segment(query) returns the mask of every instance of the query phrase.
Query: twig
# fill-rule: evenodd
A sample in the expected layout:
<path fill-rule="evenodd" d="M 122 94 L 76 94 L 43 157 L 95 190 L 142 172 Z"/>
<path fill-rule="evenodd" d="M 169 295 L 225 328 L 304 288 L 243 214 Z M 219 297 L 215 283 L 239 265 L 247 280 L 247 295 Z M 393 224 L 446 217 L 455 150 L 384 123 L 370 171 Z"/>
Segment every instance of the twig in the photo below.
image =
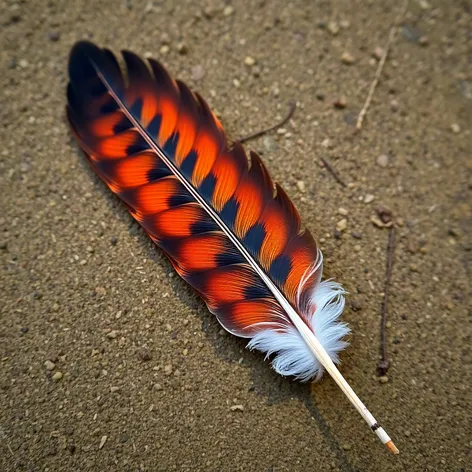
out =
<path fill-rule="evenodd" d="M 377 370 L 379 375 L 382 376 L 387 373 L 389 366 L 389 362 L 387 354 L 386 341 L 386 329 L 388 306 L 388 296 L 392 273 L 395 244 L 395 228 L 393 225 L 389 230 L 387 250 L 387 261 L 384 294 L 381 316 L 380 335 L 380 359 L 378 363 Z"/>
<path fill-rule="evenodd" d="M 254 139 L 270 132 L 284 125 L 292 116 L 296 108 L 296 102 L 290 102 L 289 105 L 290 106 L 288 114 L 278 123 L 271 127 L 245 136 L 237 139 L 238 142 L 243 143 L 250 140 Z"/>
<path fill-rule="evenodd" d="M 332 175 L 339 184 L 344 187 L 347 187 L 346 183 L 344 182 L 331 165 L 324 157 L 322 157 L 320 158 L 324 165 Z"/>
<path fill-rule="evenodd" d="M 375 75 L 374 79 L 370 87 L 368 95 L 364 105 L 362 109 L 359 114 L 356 125 L 356 130 L 359 131 L 362 127 L 364 119 L 366 115 L 374 94 L 375 90 L 377 86 L 392 43 L 394 39 L 400 22 L 405 14 L 409 4 L 409 0 L 405 0 L 403 6 L 392 27 L 390 31 L 387 43 L 382 56 L 379 62 Z"/>

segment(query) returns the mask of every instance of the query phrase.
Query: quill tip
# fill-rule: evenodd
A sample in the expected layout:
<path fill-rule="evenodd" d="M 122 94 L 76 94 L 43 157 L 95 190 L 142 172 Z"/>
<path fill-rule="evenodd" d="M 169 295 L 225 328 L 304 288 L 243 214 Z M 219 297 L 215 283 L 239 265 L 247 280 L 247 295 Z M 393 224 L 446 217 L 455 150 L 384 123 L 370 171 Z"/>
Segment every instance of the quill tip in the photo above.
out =
<path fill-rule="evenodd" d="M 392 440 L 389 440 L 386 444 L 387 448 L 394 454 L 397 455 L 399 454 L 399 450 L 398 449 L 395 445 Z"/>

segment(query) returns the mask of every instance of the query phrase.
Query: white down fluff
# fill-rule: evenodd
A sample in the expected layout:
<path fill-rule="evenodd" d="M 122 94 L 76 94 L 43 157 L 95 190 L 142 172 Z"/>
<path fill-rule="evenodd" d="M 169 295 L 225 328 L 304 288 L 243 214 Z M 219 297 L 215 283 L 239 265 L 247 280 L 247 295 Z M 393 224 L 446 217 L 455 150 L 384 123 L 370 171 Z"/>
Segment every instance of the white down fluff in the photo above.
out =
<path fill-rule="evenodd" d="M 318 380 L 322 377 L 324 369 L 312 352 L 308 347 L 296 328 L 291 323 L 283 332 L 270 329 L 261 330 L 248 342 L 248 348 L 257 350 L 266 353 L 266 359 L 273 354 L 272 365 L 276 372 L 284 376 L 292 376 L 304 383 L 314 377 Z M 345 302 L 344 296 L 345 292 L 341 285 L 331 280 L 327 280 L 316 284 L 310 298 L 310 306 L 313 312 L 308 314 L 310 326 L 317 338 L 329 355 L 333 362 L 339 363 L 338 353 L 349 345 L 343 338 L 351 331 L 346 323 L 337 321 L 344 308 Z"/>

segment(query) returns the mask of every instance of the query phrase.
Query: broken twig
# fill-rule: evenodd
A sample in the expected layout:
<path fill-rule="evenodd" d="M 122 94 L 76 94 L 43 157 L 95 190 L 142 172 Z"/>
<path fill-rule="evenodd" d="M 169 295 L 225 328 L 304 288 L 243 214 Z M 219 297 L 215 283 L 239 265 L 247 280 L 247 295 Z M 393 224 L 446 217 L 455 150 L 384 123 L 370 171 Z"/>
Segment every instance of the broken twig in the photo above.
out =
<path fill-rule="evenodd" d="M 359 131 L 362 127 L 363 122 L 366 115 L 374 94 L 375 90 L 377 86 L 391 46 L 395 37 L 399 24 L 404 16 L 409 4 L 409 0 L 405 0 L 402 9 L 397 17 L 395 22 L 390 31 L 387 43 L 378 65 L 375 75 L 374 79 L 371 85 L 364 105 L 362 109 L 359 114 L 356 125 L 356 130 Z"/>
<path fill-rule="evenodd" d="M 344 187 L 347 187 L 346 183 L 344 182 L 331 165 L 324 157 L 322 157 L 320 158 L 324 165 L 327 169 L 332 175 L 339 184 Z"/>
<path fill-rule="evenodd" d="M 388 297 L 392 273 L 395 244 L 395 228 L 393 225 L 389 230 L 387 250 L 387 261 L 385 282 L 384 291 L 384 295 L 381 314 L 380 335 L 380 359 L 377 366 L 378 375 L 382 376 L 387 373 L 389 366 L 389 362 L 387 354 L 386 339 L 386 330 L 388 306 Z"/>
<path fill-rule="evenodd" d="M 238 142 L 243 143 L 250 140 L 254 139 L 270 132 L 282 126 L 289 121 L 293 114 L 296 108 L 296 102 L 290 102 L 289 105 L 290 106 L 289 111 L 285 117 L 281 121 L 275 125 L 268 128 L 245 136 L 237 139 Z"/>

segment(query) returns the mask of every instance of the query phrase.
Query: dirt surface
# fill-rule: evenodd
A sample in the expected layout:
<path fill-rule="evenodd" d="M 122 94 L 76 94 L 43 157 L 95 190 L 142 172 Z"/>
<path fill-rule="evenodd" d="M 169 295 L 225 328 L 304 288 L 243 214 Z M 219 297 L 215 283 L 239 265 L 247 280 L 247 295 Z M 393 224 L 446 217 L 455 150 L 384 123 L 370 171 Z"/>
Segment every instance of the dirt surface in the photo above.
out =
<path fill-rule="evenodd" d="M 378 63 L 373 50 L 385 47 L 390 28 L 402 6 L 395 2 L 305 1 L 176 2 L 168 1 L 1 1 L 1 190 L 0 471 L 168 471 L 175 470 L 240 471 L 471 471 L 469 283 L 471 254 L 471 132 L 472 100 L 470 3 L 433 0 L 411 1 L 389 56 L 361 133 L 354 134 L 355 120 L 365 100 Z M 64 115 L 67 55 L 75 40 L 90 38 L 117 51 L 123 47 L 159 58 L 176 75 L 206 97 L 234 138 L 270 125 L 285 114 L 291 99 L 299 102 L 293 119 L 282 129 L 247 145 L 261 153 L 271 172 L 292 197 L 309 229 L 318 237 L 325 255 L 325 275 L 341 282 L 350 293 L 343 318 L 352 326 L 351 345 L 342 355 L 342 373 L 395 440 L 402 453 L 398 458 L 388 454 L 329 377 L 310 387 L 277 376 L 260 354 L 248 352 L 243 341 L 225 334 L 203 304 L 178 277 L 117 200 L 89 170 L 68 131 Z M 383 383 L 375 376 L 379 347 L 379 328 L 388 232 L 372 223 L 379 205 L 390 208 L 397 233 L 387 337 L 391 366 Z M 321 157 L 328 160 L 348 186 L 344 189 L 320 163 Z"/>

